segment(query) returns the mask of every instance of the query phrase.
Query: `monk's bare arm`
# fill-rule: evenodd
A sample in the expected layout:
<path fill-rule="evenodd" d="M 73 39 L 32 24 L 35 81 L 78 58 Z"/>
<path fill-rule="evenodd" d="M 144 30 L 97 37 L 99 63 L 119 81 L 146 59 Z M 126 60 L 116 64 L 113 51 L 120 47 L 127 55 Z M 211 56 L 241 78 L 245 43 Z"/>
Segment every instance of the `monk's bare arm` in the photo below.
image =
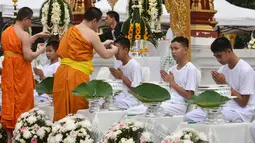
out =
<path fill-rule="evenodd" d="M 20 35 L 21 43 L 22 41 L 22 46 L 23 56 L 25 60 L 30 62 L 45 51 L 45 48 L 38 49 L 36 52 L 33 52 L 31 49 L 31 42 L 30 35 L 28 33 L 24 32 L 23 31 Z"/>
<path fill-rule="evenodd" d="M 113 44 L 111 49 L 106 49 L 106 48 L 102 42 L 101 44 L 101 42 L 98 35 L 96 33 L 92 33 L 94 34 L 91 34 L 91 41 L 92 45 L 95 50 L 100 56 L 101 57 L 105 59 L 111 58 L 114 55 L 118 52 L 118 48 L 115 46 Z"/>
<path fill-rule="evenodd" d="M 45 37 L 49 36 L 50 33 L 48 32 L 41 32 L 39 33 L 38 33 L 30 37 L 30 43 L 33 44 L 35 40 L 41 37 Z"/>

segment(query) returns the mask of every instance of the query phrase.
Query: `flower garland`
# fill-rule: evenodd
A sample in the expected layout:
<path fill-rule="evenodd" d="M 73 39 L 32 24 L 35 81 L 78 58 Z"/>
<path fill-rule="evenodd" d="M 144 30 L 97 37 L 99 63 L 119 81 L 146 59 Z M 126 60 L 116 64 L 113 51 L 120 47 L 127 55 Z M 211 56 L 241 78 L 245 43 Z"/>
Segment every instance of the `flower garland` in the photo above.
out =
<path fill-rule="evenodd" d="M 66 117 L 54 123 L 52 127 L 52 131 L 48 138 L 48 143 L 94 143 L 95 138 L 93 136 L 91 126 L 92 128 L 91 122 L 85 117 L 81 115 L 75 114 L 77 115 L 69 115 Z"/>
<path fill-rule="evenodd" d="M 208 143 L 207 138 L 207 137 L 203 132 L 199 132 L 194 129 L 190 128 L 185 128 L 183 129 L 179 132 L 177 132 L 170 136 L 165 137 L 165 139 L 160 143 L 199 143 L 203 142 L 204 143 Z"/>
<path fill-rule="evenodd" d="M 141 40 L 147 40 L 151 42 L 156 48 L 157 46 L 157 42 L 152 35 L 152 32 L 150 26 L 147 21 L 141 14 L 141 4 L 139 4 L 138 0 L 130 0 L 129 3 L 129 4 L 133 4 L 128 6 L 130 8 L 129 11 L 131 14 L 128 18 L 123 24 L 122 31 L 123 35 L 131 41 L 131 42 L 133 46 L 134 41 Z"/>
<path fill-rule="evenodd" d="M 41 22 L 43 26 L 43 31 L 48 31 L 52 34 L 56 35 L 63 36 L 64 34 L 67 30 L 71 20 L 71 9 L 68 3 L 63 0 L 47 0 L 42 6 L 40 14 L 41 20 Z"/>
<path fill-rule="evenodd" d="M 52 127 L 52 121 L 49 120 L 47 116 L 46 117 L 44 111 L 39 110 L 38 108 L 34 108 L 28 112 L 23 113 L 18 119 L 14 130 L 13 133 L 13 143 L 30 143 L 28 142 L 34 143 L 39 142 L 43 143 L 47 143 L 47 139 L 49 134 L 50 134 Z"/>
<path fill-rule="evenodd" d="M 150 133 L 149 132 L 145 132 L 145 124 L 142 122 L 128 119 L 121 122 L 115 123 L 109 130 L 102 138 L 102 143 L 152 143 L 152 137 Z"/>

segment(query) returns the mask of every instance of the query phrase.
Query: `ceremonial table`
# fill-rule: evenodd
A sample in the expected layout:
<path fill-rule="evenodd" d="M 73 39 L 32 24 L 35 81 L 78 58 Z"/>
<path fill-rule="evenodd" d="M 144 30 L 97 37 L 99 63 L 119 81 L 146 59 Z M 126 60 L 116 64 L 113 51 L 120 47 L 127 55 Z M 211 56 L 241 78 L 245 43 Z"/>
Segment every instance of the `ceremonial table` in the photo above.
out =
<path fill-rule="evenodd" d="M 195 129 L 200 132 L 204 132 L 208 137 L 209 138 L 209 142 L 216 143 L 253 143 L 255 142 L 252 136 L 251 127 L 251 123 L 221 123 L 214 125 L 210 124 L 196 123 L 190 124 L 186 122 L 182 122 L 177 128 L 176 131 L 179 131 L 184 128 L 191 128 Z"/>

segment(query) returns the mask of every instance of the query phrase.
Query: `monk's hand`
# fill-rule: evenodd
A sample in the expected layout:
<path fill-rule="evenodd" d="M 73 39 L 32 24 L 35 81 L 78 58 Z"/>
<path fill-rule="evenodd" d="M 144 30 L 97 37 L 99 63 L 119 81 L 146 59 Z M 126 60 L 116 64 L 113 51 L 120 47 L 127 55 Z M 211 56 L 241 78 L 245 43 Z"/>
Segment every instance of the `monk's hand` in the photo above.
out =
<path fill-rule="evenodd" d="M 51 36 L 50 35 L 50 33 L 48 32 L 41 32 L 37 34 L 36 33 L 37 38 L 43 38 Z"/>
<path fill-rule="evenodd" d="M 228 84 L 225 77 L 222 73 L 218 73 L 217 71 L 213 71 L 211 72 L 212 76 L 212 77 L 215 82 L 215 83 L 220 84 Z"/>
<path fill-rule="evenodd" d="M 112 40 L 107 40 L 102 44 L 107 48 L 112 48 L 109 46 L 115 42 Z"/>

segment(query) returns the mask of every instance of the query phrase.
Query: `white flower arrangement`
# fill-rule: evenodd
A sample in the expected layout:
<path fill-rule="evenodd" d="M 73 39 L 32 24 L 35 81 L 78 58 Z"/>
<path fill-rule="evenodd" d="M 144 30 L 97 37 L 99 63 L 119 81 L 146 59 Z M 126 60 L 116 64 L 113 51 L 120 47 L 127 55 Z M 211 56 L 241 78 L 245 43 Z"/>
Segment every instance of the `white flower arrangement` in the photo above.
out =
<path fill-rule="evenodd" d="M 43 143 L 47 143 L 47 139 L 52 129 L 52 121 L 48 119 L 48 118 L 45 114 L 45 112 L 38 109 L 39 108 L 35 108 L 27 112 L 23 113 L 18 119 L 14 130 L 13 133 L 13 143 L 30 143 L 28 142 L 34 143 L 39 142 Z"/>
<path fill-rule="evenodd" d="M 251 39 L 248 44 L 247 49 L 255 49 L 255 39 Z"/>
<path fill-rule="evenodd" d="M 145 124 L 142 122 L 128 119 L 121 122 L 115 123 L 102 138 L 101 142 L 104 143 L 144 143 L 153 143 L 151 134 L 149 132 L 145 132 Z"/>
<path fill-rule="evenodd" d="M 59 34 L 60 38 L 66 32 L 70 23 L 71 19 L 71 9 L 68 3 L 63 0 L 48 0 L 42 5 L 41 12 L 41 16 L 40 14 L 41 20 L 41 22 L 43 26 L 43 31 L 48 31 L 52 34 L 56 35 Z"/>
<path fill-rule="evenodd" d="M 5 130 L 4 129 L 3 125 L 0 123 L 0 142 L 3 143 L 7 143 L 7 134 Z"/>
<path fill-rule="evenodd" d="M 160 143 L 208 143 L 207 138 L 207 137 L 203 132 L 199 132 L 194 129 L 190 128 L 184 128 L 184 129 L 178 132 L 177 132 L 170 136 L 166 136 L 164 140 Z"/>
<path fill-rule="evenodd" d="M 54 123 L 52 127 L 52 131 L 48 138 L 48 143 L 93 143 L 95 142 L 95 138 L 93 137 L 91 129 L 92 127 L 91 122 L 85 117 L 81 115 L 75 114 L 77 115 L 69 115 L 66 117 Z"/>

